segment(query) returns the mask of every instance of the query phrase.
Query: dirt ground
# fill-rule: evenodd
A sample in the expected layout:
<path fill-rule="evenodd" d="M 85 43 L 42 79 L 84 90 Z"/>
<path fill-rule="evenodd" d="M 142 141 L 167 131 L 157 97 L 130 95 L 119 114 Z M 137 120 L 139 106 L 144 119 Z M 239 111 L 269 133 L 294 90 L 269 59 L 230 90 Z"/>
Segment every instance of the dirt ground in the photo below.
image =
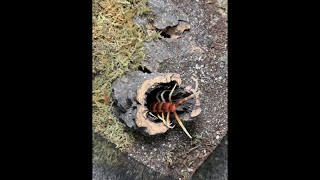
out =
<path fill-rule="evenodd" d="M 131 158 L 128 159 L 126 155 L 121 162 L 116 165 L 110 165 L 107 163 L 93 163 L 93 180 L 104 180 L 108 179 L 113 180 L 139 179 L 140 180 L 170 180 L 174 178 L 168 176 L 164 176 L 157 172 L 153 171 L 149 168 Z M 228 143 L 227 136 L 225 136 L 214 152 L 209 155 L 209 156 L 190 179 L 195 180 L 228 180 L 228 170 L 227 166 L 228 156 L 227 149 Z M 111 145 L 106 142 L 105 146 L 106 145 Z M 116 150 L 114 147 L 114 153 Z"/>
<path fill-rule="evenodd" d="M 180 73 L 184 84 L 194 86 L 194 82 L 189 78 L 194 74 L 199 80 L 199 87 L 202 93 L 200 97 L 201 103 L 202 113 L 191 122 L 185 123 L 186 127 L 195 138 L 191 140 L 182 132 L 181 128 L 175 128 L 168 132 L 162 135 L 154 137 L 149 137 L 139 136 L 135 139 L 135 143 L 132 148 L 126 150 L 126 154 L 132 159 L 133 164 L 143 163 L 145 173 L 150 172 L 149 176 L 154 176 L 151 179 L 181 178 L 188 179 L 194 174 L 194 179 L 227 179 L 226 161 L 227 157 L 226 136 L 228 129 L 227 102 L 228 86 L 227 81 L 228 77 L 227 44 L 227 30 L 226 1 L 205 1 L 198 0 L 190 2 L 185 0 L 160 1 L 152 0 L 154 6 L 166 8 L 172 8 L 180 13 L 191 26 L 190 30 L 184 32 L 179 39 L 165 38 L 159 41 L 145 43 L 147 55 L 147 62 L 151 62 L 148 66 L 152 71 L 170 73 Z M 100 164 L 94 164 L 94 179 L 103 179 L 114 175 L 105 176 L 111 172 L 115 172 L 115 170 L 109 170 Z M 210 171 L 202 170 L 215 165 L 219 170 L 214 172 Z M 123 168 L 123 172 L 129 172 L 128 176 L 122 176 L 120 179 L 126 179 L 130 174 L 130 169 Z M 130 175 L 143 179 L 143 175 L 138 176 L 136 172 Z M 115 174 L 112 179 L 119 179 Z M 223 143 L 216 149 L 223 139 Z"/>

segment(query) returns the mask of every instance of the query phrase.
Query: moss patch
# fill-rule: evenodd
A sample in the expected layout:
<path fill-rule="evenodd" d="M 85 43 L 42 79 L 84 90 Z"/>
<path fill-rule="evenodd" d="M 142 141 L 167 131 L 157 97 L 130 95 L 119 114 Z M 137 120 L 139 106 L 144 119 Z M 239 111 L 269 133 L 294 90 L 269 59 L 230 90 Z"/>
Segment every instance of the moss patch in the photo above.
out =
<path fill-rule="evenodd" d="M 94 138 L 93 141 L 93 162 L 98 163 L 107 164 L 115 166 L 119 164 L 120 163 L 118 159 L 119 159 L 120 153 L 119 151 L 115 149 L 114 145 L 104 140 L 98 138 Z"/>
<path fill-rule="evenodd" d="M 123 150 L 128 147 L 134 142 L 134 137 L 132 133 L 126 132 L 126 128 L 111 114 L 112 108 L 111 89 L 111 85 L 114 80 L 122 76 L 129 71 L 137 69 L 141 62 L 145 57 L 143 42 L 144 41 L 151 38 L 146 36 L 146 31 L 138 28 L 133 22 L 133 17 L 136 15 L 140 15 L 148 13 L 149 11 L 146 5 L 146 0 L 94 0 L 93 3 L 93 73 L 93 92 L 92 96 L 93 114 L 93 131 L 99 134 L 115 145 L 121 150 Z"/>

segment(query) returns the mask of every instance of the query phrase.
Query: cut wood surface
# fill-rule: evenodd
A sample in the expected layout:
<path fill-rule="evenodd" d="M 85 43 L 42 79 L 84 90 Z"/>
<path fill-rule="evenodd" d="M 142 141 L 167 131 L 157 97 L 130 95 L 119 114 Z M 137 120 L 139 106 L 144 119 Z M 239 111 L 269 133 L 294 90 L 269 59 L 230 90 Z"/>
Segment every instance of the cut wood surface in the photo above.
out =
<path fill-rule="evenodd" d="M 112 87 L 114 102 L 114 113 L 120 120 L 130 128 L 136 129 L 147 135 L 155 135 L 164 133 L 170 129 L 161 122 L 163 121 L 158 121 L 149 115 L 150 109 L 149 111 L 150 102 L 156 101 L 155 92 L 170 88 L 177 82 L 177 87 L 174 92 L 172 98 L 178 100 L 188 96 L 194 92 L 191 86 L 183 86 L 180 75 L 175 73 L 152 73 L 150 74 L 137 71 L 128 74 L 122 78 L 114 82 Z M 201 111 L 199 99 L 197 95 L 196 97 L 181 105 L 177 109 L 179 116 L 183 121 L 187 121 L 200 114 Z M 174 121 L 174 117 L 170 116 L 171 121 Z"/>

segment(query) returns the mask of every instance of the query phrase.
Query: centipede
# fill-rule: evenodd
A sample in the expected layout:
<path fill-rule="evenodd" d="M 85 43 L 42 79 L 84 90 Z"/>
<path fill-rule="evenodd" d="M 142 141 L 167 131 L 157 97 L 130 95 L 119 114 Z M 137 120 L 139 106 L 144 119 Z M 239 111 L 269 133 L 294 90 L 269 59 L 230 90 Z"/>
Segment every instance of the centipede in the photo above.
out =
<path fill-rule="evenodd" d="M 176 126 L 171 124 L 174 124 L 170 122 L 170 113 L 174 114 L 175 119 L 188 137 L 192 139 L 192 137 L 187 130 L 183 124 L 176 111 L 176 108 L 184 103 L 188 100 L 194 97 L 199 94 L 200 94 L 200 91 L 194 93 L 190 95 L 175 102 L 172 101 L 172 95 L 177 85 L 177 83 L 175 83 L 174 88 L 173 86 L 172 90 L 167 90 L 159 91 L 156 96 L 157 101 L 152 103 L 150 107 L 150 112 L 148 113 L 155 117 L 161 119 L 164 125 L 171 129 L 175 127 Z M 166 101 L 164 97 L 164 93 L 170 91 L 168 99 L 170 101 Z M 156 116 L 153 114 L 152 113 L 156 113 Z M 165 117 L 165 112 L 166 114 L 166 120 Z M 197 88 L 197 83 L 196 85 L 196 90 Z"/>

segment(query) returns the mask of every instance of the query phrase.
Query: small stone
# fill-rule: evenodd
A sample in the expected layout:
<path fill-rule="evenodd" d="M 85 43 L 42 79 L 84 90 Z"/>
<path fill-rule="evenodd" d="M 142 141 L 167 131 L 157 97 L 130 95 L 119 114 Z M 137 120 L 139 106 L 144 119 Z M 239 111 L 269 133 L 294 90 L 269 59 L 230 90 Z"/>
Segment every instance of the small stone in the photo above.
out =
<path fill-rule="evenodd" d="M 187 170 L 188 172 L 192 172 L 194 170 L 192 168 L 188 168 Z"/>
<path fill-rule="evenodd" d="M 218 135 L 217 134 L 216 139 L 219 139 L 221 137 Z"/>

